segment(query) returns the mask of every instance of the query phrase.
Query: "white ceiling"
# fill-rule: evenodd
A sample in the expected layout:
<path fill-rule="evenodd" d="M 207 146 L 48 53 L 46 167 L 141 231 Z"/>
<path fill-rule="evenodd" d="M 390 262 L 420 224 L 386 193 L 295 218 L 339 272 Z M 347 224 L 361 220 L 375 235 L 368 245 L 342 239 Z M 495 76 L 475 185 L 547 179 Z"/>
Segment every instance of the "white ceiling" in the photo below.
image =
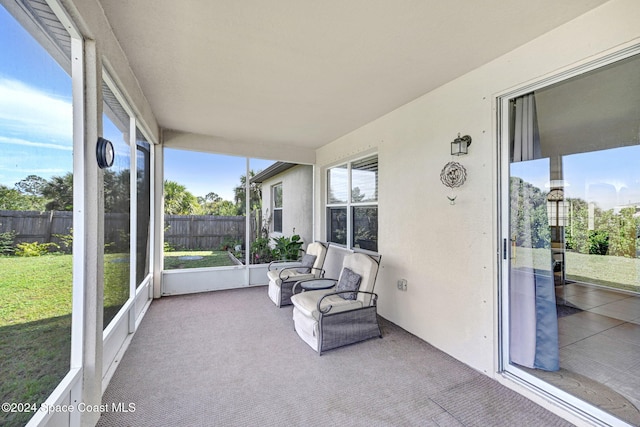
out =
<path fill-rule="evenodd" d="M 161 127 L 250 143 L 288 145 L 309 148 L 317 148 L 448 82 L 601 4 L 607 0 L 304 0 L 157 0 L 151 1 L 101 0 L 104 10 Z"/>
<path fill-rule="evenodd" d="M 640 57 L 634 56 L 625 60 L 535 91 L 535 96 L 542 154 L 545 157 L 549 157 L 610 149 L 623 146 L 637 145 L 640 141 Z"/>

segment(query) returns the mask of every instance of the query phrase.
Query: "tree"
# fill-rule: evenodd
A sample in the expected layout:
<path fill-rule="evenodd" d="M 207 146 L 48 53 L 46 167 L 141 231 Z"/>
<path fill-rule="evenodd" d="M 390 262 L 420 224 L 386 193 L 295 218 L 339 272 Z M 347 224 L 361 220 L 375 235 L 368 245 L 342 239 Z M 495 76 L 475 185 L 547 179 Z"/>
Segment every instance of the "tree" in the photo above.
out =
<path fill-rule="evenodd" d="M 601 233 L 594 237 L 595 243 L 600 251 L 610 255 L 627 257 L 632 258 L 636 258 L 636 239 L 637 233 L 636 229 L 639 218 L 633 218 L 636 212 L 635 208 L 622 208 L 618 214 L 614 214 L 613 209 L 604 212 L 600 211 L 596 218 L 596 229 Z"/>
<path fill-rule="evenodd" d="M 548 248 L 550 245 L 550 234 L 546 208 L 546 195 L 538 188 L 518 177 L 512 177 L 510 181 L 511 187 L 511 202 L 512 236 L 515 240 L 517 246 L 531 247 L 536 248 Z"/>
<path fill-rule="evenodd" d="M 164 204 L 165 214 L 176 215 L 189 215 L 198 214 L 201 208 L 196 197 L 186 189 L 186 187 L 173 181 L 165 180 L 164 185 Z"/>
<path fill-rule="evenodd" d="M 43 178 L 36 175 L 30 175 L 15 184 L 15 189 L 19 191 L 21 194 L 35 196 L 41 196 L 43 195 L 42 191 L 47 184 L 47 180 Z"/>
<path fill-rule="evenodd" d="M 241 175 L 240 180 L 240 185 L 234 188 L 234 199 L 237 209 L 237 213 L 244 216 L 246 213 L 245 205 L 246 191 L 246 175 Z M 261 184 L 253 182 L 250 185 L 250 208 L 252 211 L 261 209 L 262 201 Z M 249 174 L 250 179 L 255 176 L 256 173 L 250 169 Z"/>
<path fill-rule="evenodd" d="M 237 211 L 236 207 L 232 201 L 223 200 L 216 192 L 210 192 L 204 197 L 198 197 L 197 199 L 200 206 L 202 214 L 206 215 L 221 216 L 235 216 Z"/>
<path fill-rule="evenodd" d="M 210 211 L 205 214 L 211 215 L 220 216 L 235 216 L 237 213 L 237 209 L 233 202 L 226 200 L 220 200 L 216 202 L 215 201 Z"/>
<path fill-rule="evenodd" d="M 111 170 L 106 170 L 104 174 L 104 208 L 106 213 L 129 213 L 130 205 L 130 169 L 123 169 L 117 173 Z"/>
<path fill-rule="evenodd" d="M 10 188 L 4 185 L 0 184 L 0 210 L 15 211 L 22 211 L 35 210 L 31 208 L 31 204 L 27 196 L 20 194 L 20 192 L 14 188 Z"/>
<path fill-rule="evenodd" d="M 73 174 L 70 171 L 63 176 L 54 176 L 43 186 L 41 191 L 43 196 L 47 199 L 49 199 L 45 206 L 47 210 L 71 211 L 73 207 Z"/>
<path fill-rule="evenodd" d="M 354 187 L 356 188 L 353 188 L 351 196 L 353 202 L 360 202 L 365 198 L 366 194 L 363 194 L 360 189 L 359 187 Z"/>
<path fill-rule="evenodd" d="M 198 197 L 198 203 L 202 206 L 206 205 L 208 203 L 214 203 L 219 201 L 223 199 L 216 193 L 214 192 L 210 192 L 204 197 Z"/>
<path fill-rule="evenodd" d="M 0 210 L 29 211 L 45 211 L 45 201 L 42 197 L 38 196 L 21 193 L 18 189 L 14 188 L 12 189 L 6 186 L 0 184 Z"/>

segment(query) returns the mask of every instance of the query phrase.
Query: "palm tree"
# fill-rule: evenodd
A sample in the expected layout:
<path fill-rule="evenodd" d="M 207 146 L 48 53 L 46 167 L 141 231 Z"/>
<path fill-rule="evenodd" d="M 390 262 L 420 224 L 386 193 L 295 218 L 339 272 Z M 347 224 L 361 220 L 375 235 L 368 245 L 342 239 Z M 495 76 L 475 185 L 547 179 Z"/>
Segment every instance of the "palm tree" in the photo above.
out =
<path fill-rule="evenodd" d="M 46 210 L 69 211 L 73 210 L 73 174 L 69 172 L 62 176 L 54 176 L 42 187 L 41 191 L 43 196 L 50 200 L 46 205 Z"/>
<path fill-rule="evenodd" d="M 196 214 L 200 211 L 200 206 L 196 197 L 186 189 L 186 187 L 173 181 L 165 180 L 164 185 L 164 204 L 165 214 L 176 215 L 189 215 Z"/>
<path fill-rule="evenodd" d="M 240 180 L 240 185 L 234 188 L 234 199 L 237 209 L 239 215 L 245 215 L 246 213 L 245 207 L 246 189 L 246 175 L 241 175 Z M 250 207 L 251 211 L 260 210 L 262 205 L 261 184 L 253 182 L 250 185 Z M 250 169 L 249 174 L 250 179 L 254 177 L 256 173 Z"/>

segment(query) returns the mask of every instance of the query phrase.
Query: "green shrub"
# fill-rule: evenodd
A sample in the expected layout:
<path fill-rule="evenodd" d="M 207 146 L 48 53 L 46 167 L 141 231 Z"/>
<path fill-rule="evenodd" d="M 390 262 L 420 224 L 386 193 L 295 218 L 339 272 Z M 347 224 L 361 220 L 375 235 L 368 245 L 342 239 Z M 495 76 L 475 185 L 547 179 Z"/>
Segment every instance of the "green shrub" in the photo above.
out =
<path fill-rule="evenodd" d="M 296 234 L 290 237 L 285 237 L 283 236 L 275 238 L 272 238 L 275 244 L 274 250 L 278 258 L 282 260 L 297 260 L 299 257 L 299 253 L 303 243 L 300 236 Z"/>
<path fill-rule="evenodd" d="M 12 255 L 15 251 L 14 243 L 14 239 L 16 235 L 16 232 L 12 230 L 7 232 L 0 233 L 0 255 Z"/>
<path fill-rule="evenodd" d="M 276 254 L 274 250 L 270 248 L 269 243 L 269 239 L 265 237 L 258 237 L 251 245 L 251 263 L 258 264 L 264 263 L 268 263 L 276 259 Z"/>
<path fill-rule="evenodd" d="M 241 240 L 237 239 L 232 238 L 234 237 L 226 236 L 221 243 L 220 246 L 219 250 L 227 251 L 230 250 L 234 250 L 234 249 L 237 245 L 241 245 Z"/>
<path fill-rule="evenodd" d="M 589 238 L 589 254 L 596 255 L 606 255 L 608 251 L 609 247 L 609 235 L 607 231 L 601 230 L 590 231 Z"/>
<path fill-rule="evenodd" d="M 69 234 L 55 234 L 52 236 L 59 238 L 61 242 L 61 244 L 60 248 L 66 253 L 70 253 L 72 252 L 73 240 L 73 228 L 69 229 Z"/>
<path fill-rule="evenodd" d="M 59 245 L 53 243 L 26 242 L 17 244 L 17 250 L 15 251 L 15 255 L 23 257 L 28 257 L 41 256 L 49 253 L 51 248 L 59 249 Z"/>

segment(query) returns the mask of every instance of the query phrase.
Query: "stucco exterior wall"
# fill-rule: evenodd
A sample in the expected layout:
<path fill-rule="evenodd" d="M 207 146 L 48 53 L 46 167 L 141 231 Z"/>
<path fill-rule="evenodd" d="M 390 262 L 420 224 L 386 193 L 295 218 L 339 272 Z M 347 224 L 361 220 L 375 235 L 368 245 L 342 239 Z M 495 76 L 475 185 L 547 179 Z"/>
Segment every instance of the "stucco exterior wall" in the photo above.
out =
<path fill-rule="evenodd" d="M 624 48 L 640 43 L 640 27 L 636 24 L 640 11 L 640 2 L 632 0 L 614 0 L 451 82 L 319 149 L 316 154 L 316 235 L 323 235 L 325 225 L 324 204 L 326 167 L 367 152 L 379 152 L 379 252 L 384 256 L 376 287 L 381 315 L 474 368 L 491 376 L 496 376 L 498 340 L 498 281 L 499 259 L 498 230 L 498 141 L 496 100 L 499 95 L 555 75 Z M 440 182 L 439 173 L 450 159 L 450 143 L 459 133 L 472 135 L 473 141 L 469 155 L 454 159 L 464 165 L 468 173 L 467 184 L 453 191 L 457 196 L 456 204 L 451 206 L 447 197 L 452 192 Z M 401 277 L 409 282 L 407 292 L 398 290 L 396 284 Z"/>
<path fill-rule="evenodd" d="M 272 186 L 282 182 L 283 194 L 283 222 L 282 233 L 270 233 L 272 237 L 283 236 L 291 237 L 294 233 L 300 235 L 304 243 L 304 248 L 313 241 L 313 166 L 307 165 L 298 165 L 263 182 L 262 186 L 263 204 L 263 216 L 272 215 Z"/>

